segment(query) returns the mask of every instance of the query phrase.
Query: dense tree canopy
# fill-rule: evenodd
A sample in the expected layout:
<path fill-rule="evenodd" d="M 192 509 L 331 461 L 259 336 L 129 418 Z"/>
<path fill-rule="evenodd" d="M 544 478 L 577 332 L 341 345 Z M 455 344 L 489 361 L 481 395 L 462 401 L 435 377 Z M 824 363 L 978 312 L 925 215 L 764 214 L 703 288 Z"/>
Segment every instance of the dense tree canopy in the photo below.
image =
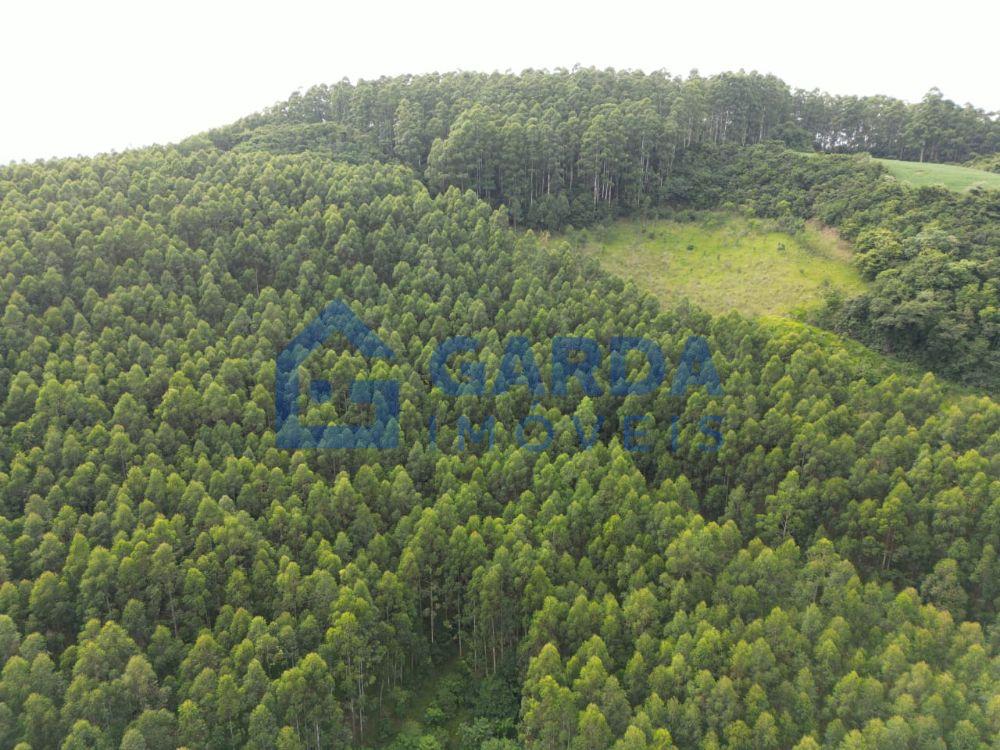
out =
<path fill-rule="evenodd" d="M 531 216 L 532 200 L 575 204 L 580 196 L 545 186 L 583 182 L 586 205 L 629 200 L 638 211 L 660 177 L 662 101 L 756 81 L 752 76 L 690 81 L 581 71 L 570 75 L 448 76 L 437 100 L 417 95 L 437 78 L 334 87 L 290 100 L 302 128 L 287 130 L 273 115 L 173 147 L 3 168 L 0 182 L 0 746 L 23 748 L 480 748 L 487 750 L 682 748 L 989 748 L 1000 733 L 1000 407 L 988 396 L 960 395 L 930 374 L 916 379 L 816 328 L 667 309 L 561 244 L 549 250 L 510 223 Z M 830 306 L 828 314 L 860 336 L 885 337 L 883 317 L 913 315 L 923 288 L 940 290 L 941 326 L 972 310 L 955 345 L 997 347 L 982 310 L 996 294 L 996 197 L 901 189 L 850 156 L 820 163 L 752 142 L 779 134 L 797 100 L 771 78 L 774 99 L 689 136 L 721 143 L 691 150 L 655 201 L 686 191 L 692 203 L 733 201 L 765 215 L 824 218 L 856 243 L 874 286 L 868 301 Z M 330 300 L 343 300 L 397 355 L 374 362 L 333 340 L 300 367 L 302 414 L 313 423 L 365 423 L 368 413 L 350 400 L 351 382 L 379 378 L 399 382 L 399 445 L 389 450 L 285 450 L 275 438 L 275 359 Z M 548 385 L 552 336 L 644 337 L 658 344 L 673 370 L 693 334 L 706 340 L 722 387 L 588 396 L 575 378 L 564 395 L 536 394 L 524 383 L 496 390 L 506 345 L 522 336 Z M 518 111 L 502 93 L 539 103 L 526 122 L 551 120 L 552 139 L 587 101 L 588 124 L 576 123 L 590 172 L 555 156 L 522 172 L 498 170 L 489 153 L 496 124 L 516 131 Z M 474 337 L 481 346 L 451 366 L 481 364 L 490 388 L 482 395 L 448 395 L 431 381 L 432 352 L 452 335 Z M 554 440 L 540 451 L 515 439 L 517 423 L 530 415 L 550 420 Z M 628 451 L 623 425 L 640 413 L 646 450 Z M 480 428 L 495 416 L 495 443 L 475 442 L 463 422 Z M 667 122 L 679 147 L 690 121 L 674 109 Z M 395 732 L 419 705 L 421 733 Z M 310 399 L 310 382 L 329 380 L 330 399 Z M 523 195 L 522 214 L 490 205 Z M 482 160 L 479 172 L 454 154 L 458 147 Z M 615 87 L 646 92 L 619 105 Z M 911 346 L 940 346 L 937 329 Z M 611 383 L 608 358 L 595 377 Z M 542 131 L 522 133 L 529 150 Z"/>
<path fill-rule="evenodd" d="M 633 162 L 632 168 L 668 172 L 676 152 L 702 143 L 749 145 L 771 139 L 828 152 L 864 152 L 895 159 L 959 162 L 1000 151 L 1000 125 L 994 113 L 952 102 L 934 87 L 915 105 L 885 96 L 834 96 L 817 91 L 793 90 L 776 76 L 730 71 L 706 78 L 693 71 L 686 79 L 663 71 L 651 73 L 577 68 L 552 72 L 531 70 L 518 74 L 457 73 L 410 76 L 316 86 L 265 111 L 210 134 L 214 142 L 226 149 L 266 133 L 289 149 L 302 148 L 306 133 L 325 138 L 329 132 L 382 158 L 396 158 L 415 167 L 438 165 L 478 147 L 497 174 L 517 169 L 531 174 L 509 174 L 507 190 L 492 181 L 478 187 L 508 196 L 547 193 L 553 180 L 560 185 L 572 184 L 573 161 L 598 144 L 612 155 Z"/>

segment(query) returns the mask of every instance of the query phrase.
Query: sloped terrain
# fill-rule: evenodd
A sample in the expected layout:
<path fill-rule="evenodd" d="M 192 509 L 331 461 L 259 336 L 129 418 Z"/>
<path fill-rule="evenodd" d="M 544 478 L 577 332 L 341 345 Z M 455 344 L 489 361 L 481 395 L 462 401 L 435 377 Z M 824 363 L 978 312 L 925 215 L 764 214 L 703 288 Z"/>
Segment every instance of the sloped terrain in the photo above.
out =
<path fill-rule="evenodd" d="M 886 159 L 877 159 L 879 163 L 883 164 L 894 177 L 915 187 L 941 185 L 949 189 L 962 192 L 977 189 L 1000 190 L 1000 174 L 984 170 L 953 164 L 942 164 L 927 162 L 915 162 Z"/>
<path fill-rule="evenodd" d="M 594 257 L 609 271 L 633 281 L 670 308 L 685 298 L 715 314 L 733 310 L 749 315 L 798 313 L 821 307 L 827 294 L 835 293 L 851 298 L 866 289 L 859 273 L 852 267 L 850 250 L 829 234 L 809 226 L 792 235 L 767 222 L 752 221 L 726 214 L 709 214 L 690 221 L 620 221 L 576 239 L 585 253 Z"/>

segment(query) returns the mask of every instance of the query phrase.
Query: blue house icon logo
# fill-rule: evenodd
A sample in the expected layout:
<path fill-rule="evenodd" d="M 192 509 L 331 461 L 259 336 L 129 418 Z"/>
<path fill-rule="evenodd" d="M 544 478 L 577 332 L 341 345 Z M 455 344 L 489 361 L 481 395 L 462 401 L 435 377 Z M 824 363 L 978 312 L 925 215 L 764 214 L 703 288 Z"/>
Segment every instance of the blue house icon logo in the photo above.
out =
<path fill-rule="evenodd" d="M 299 413 L 300 386 L 299 367 L 311 353 L 337 332 L 368 359 L 393 360 L 395 353 L 367 327 L 344 302 L 333 301 L 299 334 L 285 347 L 276 359 L 275 391 L 276 445 L 288 449 L 311 448 L 366 448 L 387 449 L 399 446 L 399 383 L 392 380 L 357 380 L 352 383 L 350 397 L 351 403 L 372 406 L 374 421 L 364 425 L 324 425 L 304 424 Z M 310 389 L 310 398 L 317 403 L 324 403 L 332 397 L 332 387 L 328 380 L 313 380 Z"/>

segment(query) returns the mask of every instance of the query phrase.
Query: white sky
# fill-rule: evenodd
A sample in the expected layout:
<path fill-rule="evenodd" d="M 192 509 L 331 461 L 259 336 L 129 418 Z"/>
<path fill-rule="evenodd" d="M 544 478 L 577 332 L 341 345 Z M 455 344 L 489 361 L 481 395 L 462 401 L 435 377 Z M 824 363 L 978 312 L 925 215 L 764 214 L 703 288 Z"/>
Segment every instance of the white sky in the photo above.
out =
<path fill-rule="evenodd" d="M 601 4 L 513 0 L 452 2 L 290 1 L 276 3 L 191 1 L 67 2 L 5 0 L 0 7 L 0 164 L 15 160 L 84 154 L 173 141 L 234 120 L 284 98 L 295 89 L 340 79 L 461 69 L 484 71 L 586 65 L 686 73 L 696 67 L 703 74 L 742 68 L 774 73 L 793 86 L 847 94 L 887 94 L 914 101 L 934 84 L 953 100 L 1000 111 L 999 2 L 956 0 L 923 8 L 919 1 L 843 0 L 833 3 L 698 0 L 640 3 L 623 0 Z"/>

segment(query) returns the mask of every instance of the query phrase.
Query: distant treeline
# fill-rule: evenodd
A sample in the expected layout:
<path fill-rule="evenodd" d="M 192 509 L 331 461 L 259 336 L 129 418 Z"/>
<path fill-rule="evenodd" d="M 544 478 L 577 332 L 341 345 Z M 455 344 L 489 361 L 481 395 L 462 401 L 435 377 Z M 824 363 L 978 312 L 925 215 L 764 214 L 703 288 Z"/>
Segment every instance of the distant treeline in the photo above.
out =
<path fill-rule="evenodd" d="M 842 153 L 867 151 L 876 156 L 899 159 L 959 162 L 1000 151 L 1000 122 L 993 113 L 954 103 L 932 88 L 918 105 L 887 97 L 834 96 L 815 91 L 794 90 L 775 76 L 739 71 L 705 78 L 693 73 L 686 79 L 666 73 L 583 69 L 515 74 L 448 73 L 316 86 L 261 113 L 209 134 L 217 146 L 299 151 L 333 144 L 341 155 L 361 161 L 376 159 L 397 160 L 416 168 L 434 189 L 452 185 L 474 189 L 480 197 L 510 206 L 514 217 L 535 225 L 559 224 L 573 202 L 640 204 L 670 197 L 666 183 L 683 151 L 702 145 L 731 143 L 744 146 L 776 139 L 793 148 Z"/>

